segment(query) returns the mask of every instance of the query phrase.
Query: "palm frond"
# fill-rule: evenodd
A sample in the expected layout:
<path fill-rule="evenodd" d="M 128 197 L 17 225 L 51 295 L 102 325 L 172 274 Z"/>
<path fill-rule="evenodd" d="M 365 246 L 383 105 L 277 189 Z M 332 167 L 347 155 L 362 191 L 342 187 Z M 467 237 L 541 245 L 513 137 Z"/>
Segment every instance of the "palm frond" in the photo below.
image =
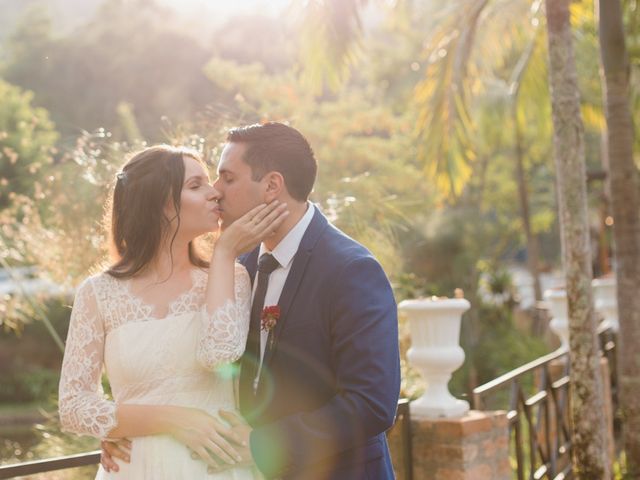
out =
<path fill-rule="evenodd" d="M 433 179 L 443 198 L 452 199 L 460 195 L 473 170 L 471 166 L 475 157 L 471 139 L 473 126 L 466 101 L 469 86 L 467 77 L 469 63 L 480 18 L 490 0 L 475 0 L 469 8 L 459 5 L 434 33 L 427 46 L 427 57 L 429 61 L 425 77 L 415 88 L 415 99 L 421 106 L 415 131 L 420 139 L 419 156 L 425 166 L 425 173 Z"/>
<path fill-rule="evenodd" d="M 366 0 L 308 0 L 302 7 L 300 62 L 303 68 L 303 79 L 315 93 L 319 94 L 326 85 L 334 91 L 346 80 L 349 70 L 349 65 L 356 59 L 362 29 L 360 10 L 367 2 Z"/>

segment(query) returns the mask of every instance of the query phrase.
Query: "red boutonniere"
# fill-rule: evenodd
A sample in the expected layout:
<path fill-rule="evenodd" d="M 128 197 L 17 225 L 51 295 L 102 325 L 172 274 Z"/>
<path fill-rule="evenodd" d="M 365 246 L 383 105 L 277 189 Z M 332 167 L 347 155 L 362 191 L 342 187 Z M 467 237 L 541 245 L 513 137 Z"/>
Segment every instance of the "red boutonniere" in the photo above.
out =
<path fill-rule="evenodd" d="M 264 307 L 261 316 L 261 330 L 263 331 L 270 332 L 276 325 L 280 317 L 280 308 L 277 304 L 273 306 L 268 306 Z"/>

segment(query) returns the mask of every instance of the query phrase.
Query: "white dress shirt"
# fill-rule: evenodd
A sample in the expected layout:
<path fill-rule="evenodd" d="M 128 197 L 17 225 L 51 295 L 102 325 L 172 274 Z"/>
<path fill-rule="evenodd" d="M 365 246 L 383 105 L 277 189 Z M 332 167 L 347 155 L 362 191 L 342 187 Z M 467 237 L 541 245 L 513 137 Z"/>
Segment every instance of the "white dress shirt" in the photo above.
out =
<path fill-rule="evenodd" d="M 307 203 L 307 209 L 304 215 L 298 222 L 277 245 L 272 251 L 269 251 L 263 243 L 260 246 L 259 257 L 265 253 L 271 253 L 280 265 L 270 274 L 268 286 L 265 296 L 264 307 L 277 305 L 292 265 L 294 256 L 298 250 L 301 241 L 312 219 L 315 212 L 315 208 L 311 203 Z M 254 384 L 254 388 L 257 386 L 269 332 L 261 330 L 260 345 L 260 364 Z M 257 282 L 254 282 L 252 297 L 252 301 L 255 293 Z"/>

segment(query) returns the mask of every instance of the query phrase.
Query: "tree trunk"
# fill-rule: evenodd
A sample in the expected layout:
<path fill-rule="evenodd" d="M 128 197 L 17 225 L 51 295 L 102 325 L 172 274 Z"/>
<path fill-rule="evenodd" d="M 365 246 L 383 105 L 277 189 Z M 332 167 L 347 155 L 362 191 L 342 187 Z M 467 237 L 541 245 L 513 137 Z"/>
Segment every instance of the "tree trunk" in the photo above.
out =
<path fill-rule="evenodd" d="M 629 478 L 640 478 L 640 354 L 637 349 L 640 344 L 640 296 L 637 291 L 640 286 L 640 207 L 638 176 L 633 157 L 633 147 L 634 135 L 629 103 L 629 80 L 630 68 L 625 43 L 621 6 L 619 0 L 599 0 L 599 28 L 602 64 L 604 77 L 604 93 L 608 136 L 607 140 L 609 167 L 609 180 L 614 226 L 615 259 L 620 330 L 618 341 L 620 398 L 624 424 L 624 440 Z"/>
<path fill-rule="evenodd" d="M 569 0 L 546 0 L 546 10 L 548 34 L 550 87 L 554 129 L 554 148 L 563 255 L 569 316 L 571 389 L 570 393 L 571 417 L 573 428 L 573 462 L 578 478 L 586 480 L 607 480 L 611 478 L 610 468 L 606 453 L 607 449 L 604 418 L 603 388 L 596 331 L 596 317 L 593 305 L 591 286 L 592 273 L 586 189 L 586 176 L 584 156 L 584 128 L 582 122 L 569 10 Z"/>
<path fill-rule="evenodd" d="M 539 259 L 537 239 L 531 228 L 529 197 L 524 166 L 524 155 L 522 141 L 522 136 L 517 116 L 517 96 L 515 96 L 512 106 L 512 120 L 514 125 L 515 137 L 516 169 L 516 179 L 518 187 L 522 224 L 526 235 L 527 253 L 527 263 L 529 271 L 533 281 L 535 302 L 542 300 L 542 294 L 538 268 L 539 263 Z"/>
<path fill-rule="evenodd" d="M 536 46 L 537 28 L 533 34 L 530 42 L 517 63 L 512 74 L 510 82 L 511 113 L 514 130 L 515 155 L 516 163 L 515 179 L 518 186 L 522 224 L 525 231 L 527 250 L 527 261 L 529 272 L 533 281 L 535 302 L 542 300 L 542 295 L 539 271 L 539 252 L 537 238 L 533 233 L 531 228 L 529 195 L 524 164 L 524 150 L 522 133 L 518 119 L 518 103 L 523 76 L 534 52 Z M 534 320 L 532 331 L 533 335 L 541 335 L 540 315 L 536 314 Z M 537 312 L 537 308 L 532 311 Z"/>

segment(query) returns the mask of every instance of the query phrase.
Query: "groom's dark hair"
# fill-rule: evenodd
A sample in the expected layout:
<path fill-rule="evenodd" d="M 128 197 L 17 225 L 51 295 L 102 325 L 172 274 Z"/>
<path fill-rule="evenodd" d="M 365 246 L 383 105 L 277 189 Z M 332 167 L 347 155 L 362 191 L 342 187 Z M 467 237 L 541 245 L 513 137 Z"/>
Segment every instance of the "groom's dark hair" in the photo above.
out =
<path fill-rule="evenodd" d="M 243 159 L 250 167 L 252 171 L 252 179 L 257 181 L 264 177 L 268 172 L 276 171 L 282 174 L 288 192 L 295 200 L 306 201 L 311 193 L 317 172 L 317 164 L 313 151 L 305 137 L 295 129 L 280 122 L 269 122 L 241 127 L 230 130 L 227 136 L 227 142 L 245 144 L 246 148 Z"/>

